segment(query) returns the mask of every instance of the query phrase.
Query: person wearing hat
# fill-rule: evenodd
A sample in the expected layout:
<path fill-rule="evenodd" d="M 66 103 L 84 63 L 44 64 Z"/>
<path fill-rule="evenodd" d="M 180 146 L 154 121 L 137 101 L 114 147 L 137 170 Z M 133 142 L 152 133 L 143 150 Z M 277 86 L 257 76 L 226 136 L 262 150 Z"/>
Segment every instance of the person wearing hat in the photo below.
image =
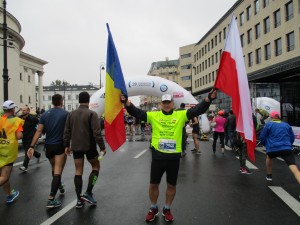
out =
<path fill-rule="evenodd" d="M 272 182 L 272 159 L 279 157 L 283 158 L 286 163 L 300 185 L 300 173 L 298 167 L 296 166 L 295 159 L 294 154 L 293 156 L 292 146 L 295 139 L 295 136 L 292 129 L 290 125 L 280 120 L 280 113 L 277 111 L 273 111 L 270 113 L 271 121 L 267 123 L 262 130 L 260 136 L 261 143 L 266 147 L 266 170 L 267 174 L 265 179 Z"/>
<path fill-rule="evenodd" d="M 121 102 L 123 103 L 127 110 L 132 116 L 139 117 L 152 125 L 152 134 L 151 145 L 152 157 L 150 177 L 149 194 L 151 204 L 150 209 L 146 216 L 145 220 L 148 222 L 155 220 L 159 213 L 157 203 L 159 192 L 159 186 L 162 176 L 166 172 L 167 187 L 165 204 L 162 211 L 165 221 L 173 221 L 174 218 L 170 210 L 171 205 L 175 196 L 176 190 L 176 186 L 182 150 L 182 131 L 185 124 L 187 122 L 191 119 L 205 112 L 209 107 L 211 103 L 216 97 L 216 90 L 213 89 L 203 101 L 195 106 L 187 110 L 174 110 L 174 104 L 173 97 L 169 94 L 162 95 L 160 106 L 160 111 L 147 112 L 137 108 L 130 102 L 126 96 L 122 95 L 120 97 Z"/>
<path fill-rule="evenodd" d="M 214 155 L 216 152 L 216 145 L 218 137 L 220 138 L 221 146 L 221 151 L 224 156 L 224 145 L 225 147 L 224 141 L 225 135 L 224 130 L 224 126 L 226 122 L 226 119 L 224 117 L 224 110 L 219 110 L 215 119 L 214 120 L 215 124 L 216 123 L 214 130 L 213 137 L 213 144 L 212 146 Z"/>
<path fill-rule="evenodd" d="M 2 186 L 4 191 L 7 195 L 6 203 L 12 203 L 19 195 L 19 191 L 11 189 L 9 180 L 13 166 L 13 164 L 16 159 L 18 155 L 18 139 L 21 139 L 23 136 L 23 125 L 24 121 L 21 119 L 15 116 L 15 108 L 17 107 L 13 101 L 8 100 L 3 103 L 3 113 L 0 119 L 0 179 L 0 186 Z"/>

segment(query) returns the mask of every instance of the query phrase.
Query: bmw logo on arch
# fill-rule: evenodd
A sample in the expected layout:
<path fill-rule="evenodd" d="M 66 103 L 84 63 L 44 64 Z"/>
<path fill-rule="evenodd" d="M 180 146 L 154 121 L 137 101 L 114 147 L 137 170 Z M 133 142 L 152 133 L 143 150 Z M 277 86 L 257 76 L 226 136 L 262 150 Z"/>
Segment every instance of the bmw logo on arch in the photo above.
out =
<path fill-rule="evenodd" d="M 265 106 L 266 111 L 267 110 L 270 110 L 270 107 L 269 106 Z"/>
<path fill-rule="evenodd" d="M 166 92 L 168 89 L 167 85 L 164 84 L 160 86 L 160 89 L 162 92 Z"/>

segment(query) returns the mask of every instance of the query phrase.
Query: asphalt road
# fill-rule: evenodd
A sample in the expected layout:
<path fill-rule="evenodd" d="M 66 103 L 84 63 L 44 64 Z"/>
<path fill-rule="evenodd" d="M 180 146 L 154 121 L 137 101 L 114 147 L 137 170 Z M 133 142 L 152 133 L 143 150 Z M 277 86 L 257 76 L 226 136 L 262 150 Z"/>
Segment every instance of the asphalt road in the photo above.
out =
<path fill-rule="evenodd" d="M 252 175 L 239 174 L 239 162 L 234 151 L 226 151 L 224 156 L 219 152 L 214 156 L 211 149 L 212 141 L 200 142 L 202 154 L 197 156 L 189 151 L 194 147 L 191 141 L 187 147 L 187 154 L 181 161 L 176 196 L 171 209 L 175 219 L 173 224 L 180 225 L 190 225 L 194 224 L 213 225 L 300 225 L 300 186 L 296 181 L 283 161 L 275 160 L 273 164 L 273 182 L 265 181 L 265 153 L 256 150 L 256 162 L 248 165 L 254 170 Z M 42 160 L 38 165 L 33 158 L 27 173 L 23 173 L 18 169 L 23 159 L 23 151 L 20 150 L 19 156 L 14 165 L 14 169 L 11 177 L 11 184 L 13 188 L 20 190 L 20 195 L 15 202 L 9 205 L 5 204 L 5 196 L 1 190 L 0 197 L 0 225 L 24 225 L 49 224 L 80 225 L 85 224 L 94 225 L 139 225 L 146 224 L 144 218 L 150 206 L 148 195 L 148 190 L 151 156 L 149 148 L 149 142 L 136 141 L 132 142 L 127 141 L 116 153 L 109 151 L 101 162 L 101 171 L 96 185 L 94 189 L 94 195 L 98 202 L 97 207 L 92 207 L 87 204 L 81 209 L 75 209 L 76 194 L 73 181 L 74 177 L 74 171 L 73 158 L 69 157 L 62 177 L 63 181 L 66 185 L 66 195 L 57 197 L 64 202 L 60 208 L 48 210 L 45 206 L 50 189 L 51 175 L 50 166 L 44 155 Z M 160 195 L 158 203 L 160 211 L 160 215 L 152 224 L 166 224 L 161 214 L 165 196 L 165 176 L 160 187 Z M 84 190 L 86 189 L 90 168 L 86 162 L 84 178 Z M 298 166 L 300 166 L 300 157 L 296 156 Z M 42 152 L 43 145 L 37 148 Z"/>

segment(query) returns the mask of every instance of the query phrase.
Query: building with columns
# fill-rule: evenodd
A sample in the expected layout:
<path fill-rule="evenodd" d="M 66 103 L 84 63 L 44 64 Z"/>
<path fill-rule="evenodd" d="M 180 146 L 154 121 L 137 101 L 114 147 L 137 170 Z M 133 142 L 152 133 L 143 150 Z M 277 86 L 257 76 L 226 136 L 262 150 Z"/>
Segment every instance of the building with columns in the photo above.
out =
<path fill-rule="evenodd" d="M 47 63 L 46 61 L 39 58 L 31 55 L 22 51 L 25 45 L 25 41 L 21 34 L 21 25 L 17 19 L 13 15 L 6 11 L 7 35 L 7 40 L 8 44 L 7 53 L 7 63 L 9 79 L 8 86 L 8 99 L 12 100 L 19 106 L 27 105 L 29 106 L 42 108 L 43 86 L 43 81 L 44 67 Z M 4 64 L 4 54 L 0 54 L 0 67 L 2 72 L 0 82 L 0 100 L 1 106 L 4 101 L 4 86 L 2 77 Z M 0 11 L 0 19 L 1 27 L 3 27 L 3 16 L 4 10 L 1 6 Z M 36 83 L 40 87 L 38 92 L 36 95 Z M 3 29 L 1 29 L 0 32 L 1 37 L 3 37 Z"/>

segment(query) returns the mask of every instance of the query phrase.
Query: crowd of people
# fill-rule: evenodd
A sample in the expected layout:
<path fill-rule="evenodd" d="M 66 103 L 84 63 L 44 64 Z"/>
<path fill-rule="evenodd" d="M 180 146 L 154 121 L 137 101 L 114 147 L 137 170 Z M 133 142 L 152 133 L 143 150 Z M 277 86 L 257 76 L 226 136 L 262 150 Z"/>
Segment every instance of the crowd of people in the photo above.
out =
<path fill-rule="evenodd" d="M 23 107 L 21 116 L 16 118 L 15 111 L 16 105 L 10 100 L 3 102 L 3 113 L 0 120 L 0 184 L 7 195 L 6 203 L 12 203 L 18 196 L 20 191 L 11 189 L 9 179 L 13 166 L 18 154 L 18 139 L 22 139 L 23 147 L 26 153 L 23 164 L 19 169 L 27 173 L 29 160 L 33 156 L 39 161 L 41 154 L 34 149 L 40 136 L 45 134 L 45 154 L 51 166 L 52 180 L 50 186 L 50 191 L 46 205 L 47 208 L 55 208 L 61 206 L 61 201 L 56 198 L 56 193 L 65 194 L 65 186 L 61 178 L 67 157 L 73 155 L 75 168 L 74 177 L 75 192 L 77 199 L 76 208 L 82 208 L 85 202 L 96 206 L 97 202 L 93 195 L 93 189 L 96 183 L 100 170 L 99 153 L 97 149 L 97 144 L 102 154 L 106 155 L 106 147 L 101 132 L 101 121 L 96 113 L 88 108 L 90 96 L 87 92 L 80 92 L 79 97 L 79 108 L 69 113 L 63 109 L 63 97 L 58 94 L 52 96 L 53 107 L 42 114 L 38 120 L 35 116 L 30 115 L 30 110 L 28 106 Z M 151 134 L 150 147 L 152 154 L 150 173 L 149 190 L 150 208 L 144 219 L 148 222 L 154 221 L 160 212 L 157 203 L 159 195 L 159 187 L 163 174 L 166 173 L 166 182 L 165 203 L 162 209 L 162 215 L 166 221 L 170 222 L 174 220 L 171 208 L 176 192 L 176 187 L 181 158 L 186 154 L 186 141 L 187 137 L 186 126 L 191 126 L 194 148 L 190 151 L 196 154 L 201 154 L 199 139 L 201 131 L 199 125 L 199 115 L 207 112 L 211 103 L 217 96 L 217 91 L 212 89 L 204 100 L 193 107 L 186 109 L 183 102 L 178 110 L 174 109 L 174 101 L 173 96 L 166 94 L 161 97 L 160 110 L 144 111 L 134 106 L 124 94 L 119 97 L 128 113 L 124 113 L 124 121 L 127 127 L 129 135 L 133 137 L 136 132 L 140 132 L 143 138 L 145 134 L 145 129 L 149 124 L 151 128 Z M 282 157 L 300 184 L 300 174 L 292 150 L 292 146 L 295 138 L 291 127 L 286 123 L 281 121 L 279 112 L 273 111 L 269 116 L 270 121 L 264 125 L 258 138 L 266 148 L 266 177 L 268 181 L 272 180 L 272 158 Z M 238 151 L 240 161 L 240 173 L 245 174 L 251 174 L 250 169 L 246 166 L 247 148 L 246 142 L 236 130 L 236 117 L 233 111 L 229 110 L 228 114 L 223 110 L 219 110 L 214 117 L 210 119 L 213 126 L 213 138 L 212 151 L 215 155 L 218 149 L 224 155 L 225 149 Z M 82 194 L 83 184 L 83 175 L 85 156 L 91 167 L 86 191 Z M 256 128 L 256 118 L 253 113 L 254 128 Z M 263 122 L 268 118 L 262 117 L 262 122 Z M 218 138 L 220 142 L 220 148 L 218 148 Z"/>

